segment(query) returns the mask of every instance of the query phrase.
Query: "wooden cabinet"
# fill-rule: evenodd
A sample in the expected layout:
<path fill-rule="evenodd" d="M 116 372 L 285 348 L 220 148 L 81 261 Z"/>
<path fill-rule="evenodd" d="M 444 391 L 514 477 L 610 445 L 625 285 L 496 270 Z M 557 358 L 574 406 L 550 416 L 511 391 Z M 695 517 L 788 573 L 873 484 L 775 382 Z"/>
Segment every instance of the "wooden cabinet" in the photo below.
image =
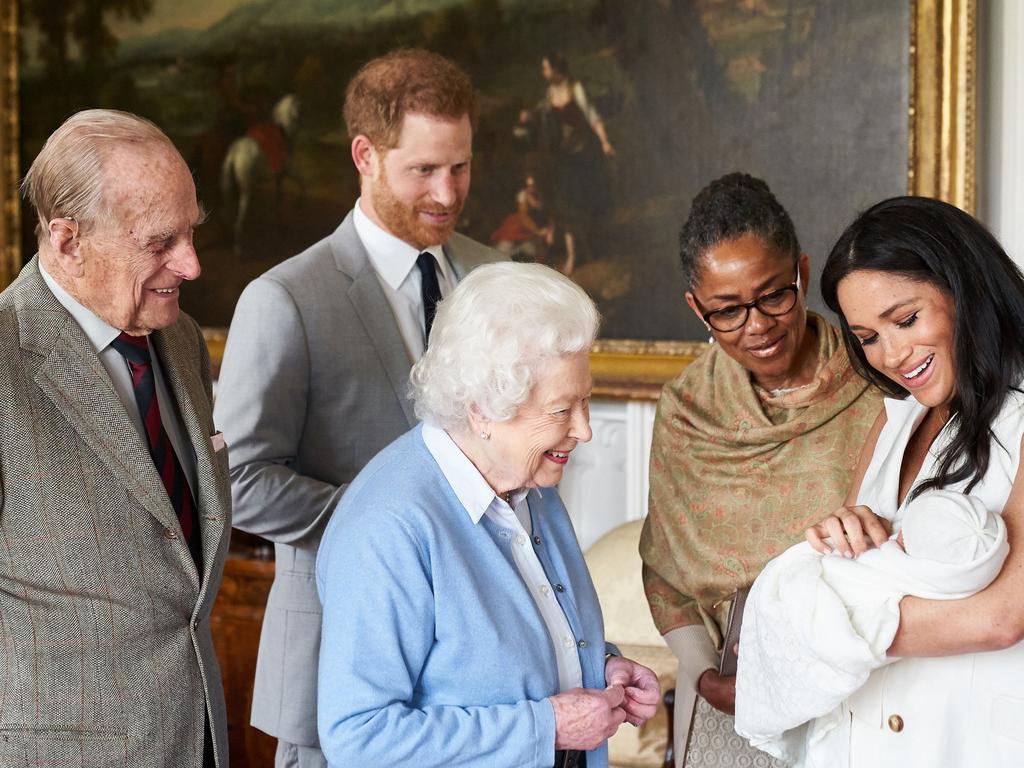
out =
<path fill-rule="evenodd" d="M 276 739 L 250 726 L 249 721 L 258 645 L 266 601 L 274 575 L 274 561 L 232 553 L 226 561 L 222 584 L 211 618 L 213 641 L 220 664 L 227 705 L 230 758 L 231 768 L 273 768 Z"/>

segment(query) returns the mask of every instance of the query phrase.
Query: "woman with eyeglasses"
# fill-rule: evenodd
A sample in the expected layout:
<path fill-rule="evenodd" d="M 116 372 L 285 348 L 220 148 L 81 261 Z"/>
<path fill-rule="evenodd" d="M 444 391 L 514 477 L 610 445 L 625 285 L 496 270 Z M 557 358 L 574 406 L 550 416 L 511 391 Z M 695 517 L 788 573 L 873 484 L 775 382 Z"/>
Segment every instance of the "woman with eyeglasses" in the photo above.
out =
<path fill-rule="evenodd" d="M 679 236 L 688 307 L 705 323 L 715 343 L 664 389 L 657 411 L 651 456 L 649 513 L 641 539 L 645 587 L 654 621 L 679 660 L 675 712 L 676 753 L 686 766 L 773 765 L 771 758 L 747 745 L 733 730 L 735 676 L 718 674 L 731 601 L 737 588 L 748 587 L 769 560 L 803 538 L 803 531 L 840 504 L 851 482 L 859 450 L 881 406 L 880 393 L 855 373 L 836 328 L 805 308 L 810 257 L 801 251 L 791 218 L 762 180 L 735 172 L 714 181 L 698 194 Z"/>

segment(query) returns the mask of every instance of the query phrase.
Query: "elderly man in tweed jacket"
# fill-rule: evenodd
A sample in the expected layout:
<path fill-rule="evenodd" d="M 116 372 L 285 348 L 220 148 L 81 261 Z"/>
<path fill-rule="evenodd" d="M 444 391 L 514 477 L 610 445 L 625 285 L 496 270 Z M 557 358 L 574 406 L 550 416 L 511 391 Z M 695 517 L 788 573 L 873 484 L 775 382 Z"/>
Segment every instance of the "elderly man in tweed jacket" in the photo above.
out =
<path fill-rule="evenodd" d="M 74 768 L 210 768 L 228 765 L 225 706 L 208 618 L 219 585 L 231 526 L 226 449 L 213 428 L 209 361 L 198 325 L 178 310 L 179 286 L 200 274 L 191 234 L 201 215 L 189 170 L 169 140 L 152 124 L 127 113 L 93 110 L 72 115 L 48 140 L 27 175 L 23 189 L 38 213 L 38 254 L 0 296 L 0 658 L 0 765 Z"/>

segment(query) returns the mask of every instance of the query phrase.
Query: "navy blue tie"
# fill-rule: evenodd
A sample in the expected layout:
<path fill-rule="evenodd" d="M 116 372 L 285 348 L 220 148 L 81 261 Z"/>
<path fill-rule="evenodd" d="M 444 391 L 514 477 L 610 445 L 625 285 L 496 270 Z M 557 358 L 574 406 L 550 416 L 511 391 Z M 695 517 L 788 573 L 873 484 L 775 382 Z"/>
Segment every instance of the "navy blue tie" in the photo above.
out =
<path fill-rule="evenodd" d="M 429 338 L 436 311 L 436 305 L 442 298 L 437 275 L 434 256 L 428 252 L 421 252 L 417 259 L 417 266 L 421 275 L 421 293 L 423 302 L 425 322 L 425 340 L 429 344 Z"/>

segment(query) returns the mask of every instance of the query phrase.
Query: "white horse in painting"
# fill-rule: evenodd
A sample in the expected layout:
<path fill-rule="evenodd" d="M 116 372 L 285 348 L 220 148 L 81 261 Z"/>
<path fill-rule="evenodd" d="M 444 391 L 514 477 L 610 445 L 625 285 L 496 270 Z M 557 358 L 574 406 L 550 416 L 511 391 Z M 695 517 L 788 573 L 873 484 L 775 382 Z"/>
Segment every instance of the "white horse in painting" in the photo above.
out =
<path fill-rule="evenodd" d="M 275 210 L 280 211 L 283 181 L 286 174 L 285 167 L 286 142 L 271 157 L 254 133 L 254 128 L 245 134 L 234 140 L 229 147 L 221 167 L 221 183 L 222 199 L 226 202 L 237 196 L 237 204 L 233 221 L 233 245 L 236 253 L 242 254 L 242 236 L 256 184 L 263 179 L 272 178 L 274 182 Z M 281 135 L 285 142 L 294 136 L 298 126 L 300 103 L 297 95 L 287 94 L 277 102 L 272 111 L 272 124 L 280 129 Z"/>

